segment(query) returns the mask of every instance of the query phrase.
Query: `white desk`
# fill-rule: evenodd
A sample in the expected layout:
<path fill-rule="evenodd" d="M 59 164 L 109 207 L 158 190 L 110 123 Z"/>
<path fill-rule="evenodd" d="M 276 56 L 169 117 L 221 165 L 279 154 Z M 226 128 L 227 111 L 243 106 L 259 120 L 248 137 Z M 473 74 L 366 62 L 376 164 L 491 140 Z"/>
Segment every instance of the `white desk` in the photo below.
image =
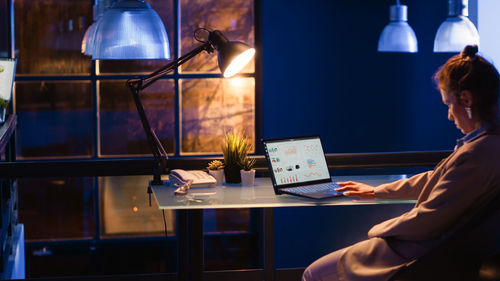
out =
<path fill-rule="evenodd" d="M 351 205 L 405 203 L 413 202 L 406 200 L 385 200 L 381 199 L 371 200 L 346 197 L 318 200 L 289 195 L 276 195 L 272 186 L 270 178 L 255 178 L 255 185 L 250 187 L 239 184 L 234 184 L 203 188 L 191 188 L 187 196 L 174 195 L 174 188 L 165 186 L 153 186 L 153 192 L 158 203 L 160 209 L 170 209 L 174 210 L 191 209 L 208 209 L 231 208 L 263 208 L 286 207 L 322 206 L 337 205 Z M 406 175 L 371 175 L 369 176 L 351 176 L 333 177 L 333 181 L 343 181 L 350 180 L 363 182 L 372 185 L 377 185 L 397 180 L 402 178 L 406 178 Z"/>
<path fill-rule="evenodd" d="M 264 212 L 263 224 L 264 228 L 264 280 L 274 280 L 273 225 L 273 208 L 280 207 L 334 206 L 345 205 L 390 204 L 413 204 L 415 201 L 403 200 L 361 199 L 346 197 L 318 200 L 289 195 L 275 195 L 270 178 L 256 178 L 255 185 L 251 187 L 243 186 L 239 184 L 226 185 L 207 188 L 192 188 L 187 195 L 174 195 L 174 187 L 162 186 L 153 186 L 153 192 L 160 209 L 178 210 L 180 219 L 178 235 L 179 239 L 179 274 L 181 280 L 203 280 L 203 271 L 204 267 L 203 256 L 203 232 L 202 209 L 235 208 L 263 208 Z M 345 181 L 349 180 L 363 182 L 374 186 L 403 178 L 407 175 L 371 175 L 367 176 L 351 176 L 333 177 L 333 181 Z"/>

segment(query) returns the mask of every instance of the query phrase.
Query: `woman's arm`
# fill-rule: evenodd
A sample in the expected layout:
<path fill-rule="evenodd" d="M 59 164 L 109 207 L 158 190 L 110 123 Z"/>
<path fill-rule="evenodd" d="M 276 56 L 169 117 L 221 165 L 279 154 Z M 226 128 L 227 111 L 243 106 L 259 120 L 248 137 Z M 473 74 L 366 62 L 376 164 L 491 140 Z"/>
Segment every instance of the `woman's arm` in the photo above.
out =
<path fill-rule="evenodd" d="M 413 176 L 407 179 L 403 179 L 393 182 L 376 186 L 374 192 L 376 198 L 393 199 L 410 200 L 416 200 L 420 194 L 424 186 L 428 183 L 429 179 L 434 171 L 432 170 L 430 171 L 424 172 Z"/>
<path fill-rule="evenodd" d="M 427 198 L 412 209 L 398 217 L 383 222 L 373 227 L 368 233 L 369 237 L 393 237 L 405 240 L 422 240 L 434 238 L 452 225 L 466 212 L 471 208 L 475 208 L 481 206 L 484 200 L 488 198 L 490 192 L 495 192 L 498 188 L 499 180 L 496 172 L 486 165 L 483 165 L 485 161 L 476 157 L 473 158 L 466 154 L 462 154 L 440 177 L 430 192 Z"/>
<path fill-rule="evenodd" d="M 344 192 L 344 195 L 357 197 L 367 199 L 380 198 L 410 200 L 414 200 L 416 199 L 427 182 L 432 171 L 418 174 L 408 179 L 403 179 L 390 183 L 384 184 L 374 187 L 363 183 L 350 181 L 342 182 L 337 182 L 341 187 L 336 190 L 339 191 Z"/>

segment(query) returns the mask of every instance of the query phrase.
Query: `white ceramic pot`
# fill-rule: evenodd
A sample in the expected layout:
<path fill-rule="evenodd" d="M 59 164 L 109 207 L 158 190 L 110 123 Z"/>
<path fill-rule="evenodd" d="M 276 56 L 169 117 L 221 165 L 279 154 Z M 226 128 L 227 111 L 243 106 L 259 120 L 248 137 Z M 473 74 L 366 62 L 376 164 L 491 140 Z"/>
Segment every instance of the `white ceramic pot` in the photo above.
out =
<path fill-rule="evenodd" d="M 243 170 L 240 170 L 242 186 L 253 186 L 254 184 L 255 174 L 255 170 L 246 171 L 242 169 Z"/>
<path fill-rule="evenodd" d="M 222 185 L 223 183 L 224 175 L 224 171 L 223 169 L 219 169 L 217 170 L 208 170 L 210 175 L 211 175 L 216 179 L 217 185 Z"/>

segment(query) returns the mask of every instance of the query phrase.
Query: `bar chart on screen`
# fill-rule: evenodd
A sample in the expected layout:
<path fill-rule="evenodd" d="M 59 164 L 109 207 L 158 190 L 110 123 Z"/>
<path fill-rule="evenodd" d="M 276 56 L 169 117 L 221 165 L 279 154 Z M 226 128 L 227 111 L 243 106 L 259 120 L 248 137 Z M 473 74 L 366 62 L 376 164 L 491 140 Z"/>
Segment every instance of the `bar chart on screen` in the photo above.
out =
<path fill-rule="evenodd" d="M 298 182 L 298 176 L 296 175 L 290 175 L 292 176 L 287 176 L 281 177 L 280 182 L 283 184 L 293 183 Z"/>

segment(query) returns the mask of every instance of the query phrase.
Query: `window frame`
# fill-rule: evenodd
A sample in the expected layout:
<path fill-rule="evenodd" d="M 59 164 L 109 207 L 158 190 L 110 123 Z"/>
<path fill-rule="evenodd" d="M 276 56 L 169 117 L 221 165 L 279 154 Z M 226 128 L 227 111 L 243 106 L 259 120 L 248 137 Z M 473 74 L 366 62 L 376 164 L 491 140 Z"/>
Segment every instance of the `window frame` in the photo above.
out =
<path fill-rule="evenodd" d="M 93 126 L 93 139 L 90 157 L 84 156 L 66 156 L 51 159 L 110 159 L 114 158 L 127 159 L 132 159 L 148 157 L 143 155 L 133 156 L 135 155 L 114 156 L 100 155 L 99 101 L 99 81 L 126 80 L 133 77 L 140 78 L 145 77 L 150 73 L 134 74 L 98 74 L 98 65 L 95 60 L 91 60 L 90 74 L 50 75 L 33 75 L 17 74 L 14 82 L 65 81 L 71 80 L 78 81 L 89 81 L 91 85 L 93 108 L 92 106 Z M 213 78 L 224 79 L 222 73 L 182 73 L 176 68 L 174 71 L 160 78 L 174 81 L 174 114 L 175 118 L 174 123 L 174 144 L 174 152 L 168 150 L 169 157 L 175 158 L 216 156 L 221 154 L 187 153 L 181 153 L 181 102 L 180 98 L 181 92 L 180 80 L 185 79 L 208 79 Z M 258 142 L 262 137 L 262 86 L 261 75 L 262 67 L 261 54 L 257 50 L 254 60 L 255 67 L 253 73 L 244 73 L 238 74 L 238 77 L 253 78 L 255 82 L 254 95 L 254 110 L 255 114 L 254 129 L 254 141 L 255 153 L 263 152 Z M 174 34 L 171 35 L 173 49 L 172 60 L 168 61 L 167 63 L 182 56 L 180 53 L 181 29 L 180 15 L 181 11 L 181 0 L 173 0 L 174 22 Z M 255 48 L 260 51 L 261 43 L 261 0 L 254 0 L 254 28 Z M 16 114 L 16 101 L 15 84 L 14 86 L 12 101 L 12 112 Z M 14 7 L 13 0 L 8 0 L 12 7 L 11 15 L 14 19 Z M 12 35 L 11 42 L 12 49 L 14 49 L 15 37 Z M 10 29 L 14 32 L 14 20 Z M 184 51 L 188 53 L 191 49 Z"/>
<path fill-rule="evenodd" d="M 66 161 L 79 162 L 84 166 L 87 161 L 110 160 L 116 159 L 123 160 L 140 161 L 152 159 L 152 156 L 135 155 L 113 156 L 100 155 L 99 112 L 99 81 L 125 80 L 132 77 L 145 77 L 147 74 L 98 74 L 98 66 L 96 61 L 92 60 L 89 74 L 52 75 L 34 75 L 28 74 L 16 75 L 10 111 L 16 114 L 16 95 L 15 90 L 16 82 L 66 81 L 90 81 L 91 87 L 93 130 L 93 139 L 90 157 L 72 156 L 56 157 L 48 159 L 32 159 L 22 160 L 18 158 L 18 162 L 33 162 L 41 163 L 62 160 Z M 256 154 L 262 151 L 258 142 L 262 137 L 262 62 L 262 57 L 259 51 L 262 45 L 261 10 L 262 5 L 261 0 L 254 0 L 254 40 L 257 51 L 254 60 L 254 73 L 239 74 L 238 77 L 251 77 L 255 80 L 254 97 L 254 110 L 255 114 L 254 131 L 254 145 Z M 224 79 L 221 73 L 183 73 L 176 69 L 172 73 L 165 75 L 160 79 L 173 79 L 175 86 L 175 152 L 169 152 L 169 160 L 180 159 L 198 160 L 206 161 L 207 157 L 219 157 L 223 154 L 204 154 L 190 155 L 181 154 L 181 135 L 180 112 L 181 108 L 180 97 L 181 93 L 180 80 L 185 79 L 206 79 L 215 78 Z M 92 181 L 92 195 L 94 203 L 95 231 L 94 236 L 91 240 L 97 241 L 101 240 L 101 223 L 102 225 L 99 179 L 97 174 Z M 173 0 L 175 32 L 171 35 L 173 47 L 172 59 L 180 57 L 181 26 L 180 19 L 181 0 Z M 11 49 L 9 56 L 14 57 L 15 51 L 15 43 L 14 0 L 6 0 L 11 10 L 7 12 L 10 17 L 10 26 L 11 36 L 9 38 Z M 134 237 L 131 239 L 140 239 Z M 77 241 L 81 239 L 72 240 Z"/>

